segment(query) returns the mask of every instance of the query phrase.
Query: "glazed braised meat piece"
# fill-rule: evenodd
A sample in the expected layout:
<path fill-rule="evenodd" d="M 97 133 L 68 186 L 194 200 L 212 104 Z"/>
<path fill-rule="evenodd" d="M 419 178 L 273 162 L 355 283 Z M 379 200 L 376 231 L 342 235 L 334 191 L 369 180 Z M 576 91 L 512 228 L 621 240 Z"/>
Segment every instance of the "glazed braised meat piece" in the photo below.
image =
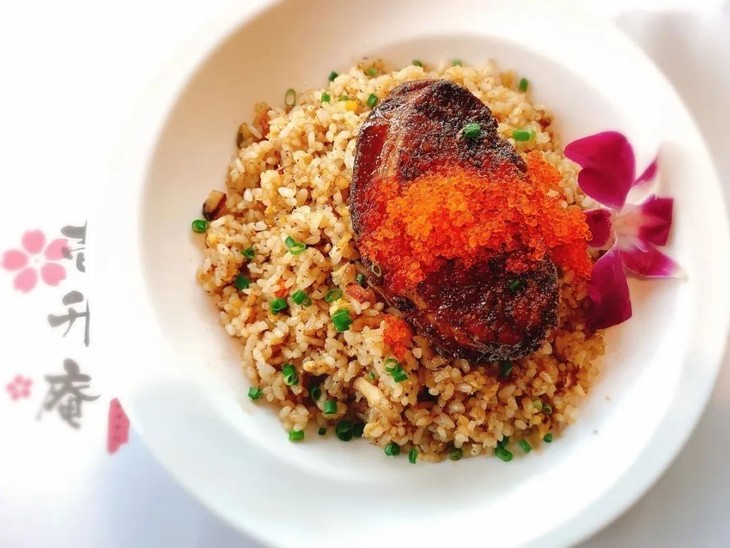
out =
<path fill-rule="evenodd" d="M 485 177 L 507 163 L 524 173 L 527 167 L 512 146 L 498 137 L 496 121 L 488 108 L 465 88 L 446 80 L 410 81 L 398 87 L 370 114 L 359 134 L 349 203 L 354 229 L 360 240 L 377 227 L 383 215 L 383 205 L 372 198 L 380 193 L 378 187 L 384 180 L 397 181 L 399 191 L 403 191 L 419 177 L 445 166 L 460 166 Z M 417 332 L 427 337 L 441 354 L 481 362 L 516 359 L 530 354 L 538 349 L 557 322 L 558 292 L 557 271 L 554 263 L 547 257 L 532 264 L 517 276 L 508 270 L 509 253 L 496 253 L 465 266 L 454 260 L 445 261 L 437 271 L 430 273 L 413 288 L 396 290 L 388 281 L 392 273 L 384 268 L 380 276 L 369 275 L 369 282 L 389 303 L 399 309 Z M 463 130 L 469 123 L 478 123 L 482 131 L 476 139 L 464 139 Z M 373 266 L 364 255 L 362 260 L 369 269 Z"/>

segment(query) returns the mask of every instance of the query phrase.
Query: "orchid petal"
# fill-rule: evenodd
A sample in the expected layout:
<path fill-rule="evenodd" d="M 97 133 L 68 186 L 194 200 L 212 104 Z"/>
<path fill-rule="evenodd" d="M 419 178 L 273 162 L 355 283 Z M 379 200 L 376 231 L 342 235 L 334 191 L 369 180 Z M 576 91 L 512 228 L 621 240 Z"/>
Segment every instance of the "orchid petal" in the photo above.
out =
<path fill-rule="evenodd" d="M 585 212 L 586 220 L 592 236 L 588 244 L 591 247 L 599 249 L 607 247 L 610 243 L 613 232 L 613 225 L 612 214 L 608 209 L 601 208 L 599 209 L 589 210 Z"/>
<path fill-rule="evenodd" d="M 673 213 L 673 198 L 652 196 L 637 208 L 645 219 L 645 221 L 641 226 L 638 233 L 638 238 L 663 247 L 667 242 L 672 223 Z"/>
<path fill-rule="evenodd" d="M 63 251 L 68 251 L 67 239 L 60 238 L 62 239 L 56 239 L 49 243 L 44 252 L 45 257 L 49 260 L 59 260 L 64 259 L 66 255 Z"/>
<path fill-rule="evenodd" d="M 41 269 L 41 275 L 44 282 L 48 285 L 53 286 L 57 286 L 60 282 L 66 278 L 65 270 L 61 265 L 54 263 L 46 263 Z"/>
<path fill-rule="evenodd" d="M 20 271 L 20 272 L 14 279 L 14 287 L 18 290 L 26 293 L 31 291 L 37 285 L 37 272 L 32 268 L 28 267 Z"/>
<path fill-rule="evenodd" d="M 650 182 L 654 180 L 657 174 L 658 170 L 658 155 L 646 168 L 642 174 L 636 179 L 632 185 L 632 187 L 637 187 Z"/>
<path fill-rule="evenodd" d="M 635 171 L 635 159 L 633 149 L 624 135 L 615 131 L 609 131 L 600 133 L 574 141 L 565 147 L 565 156 L 583 167 L 578 176 L 578 183 L 580 187 L 586 194 L 604 205 L 614 209 L 621 209 L 624 205 L 628 194 L 634 181 Z"/>
<path fill-rule="evenodd" d="M 656 245 L 666 245 L 672 224 L 673 208 L 673 199 L 651 195 L 644 203 L 627 209 L 616 217 L 615 223 L 615 229 L 618 236 L 629 241 L 644 241 Z"/>
<path fill-rule="evenodd" d="M 587 325 L 590 329 L 604 329 L 621 323 L 629 319 L 632 315 L 632 311 L 628 285 L 619 250 L 614 246 L 608 251 L 595 263 L 588 287 L 588 291 L 591 301 L 591 305 L 588 312 Z"/>
<path fill-rule="evenodd" d="M 44 246 L 45 242 L 45 237 L 43 233 L 39 230 L 35 230 L 31 231 L 27 231 L 23 236 L 22 241 L 23 246 L 27 252 L 31 254 L 35 254 L 40 253 Z"/>
<path fill-rule="evenodd" d="M 19 250 L 8 250 L 3 254 L 2 261 L 2 267 L 7 270 L 18 270 L 22 268 L 27 264 L 28 260 L 27 255 L 23 252 Z"/>
<path fill-rule="evenodd" d="M 625 268 L 629 274 L 641 278 L 665 278 L 682 277 L 684 274 L 678 264 L 672 259 L 660 251 L 652 243 L 635 240 L 631 241 L 620 237 L 619 242 L 620 255 Z"/>

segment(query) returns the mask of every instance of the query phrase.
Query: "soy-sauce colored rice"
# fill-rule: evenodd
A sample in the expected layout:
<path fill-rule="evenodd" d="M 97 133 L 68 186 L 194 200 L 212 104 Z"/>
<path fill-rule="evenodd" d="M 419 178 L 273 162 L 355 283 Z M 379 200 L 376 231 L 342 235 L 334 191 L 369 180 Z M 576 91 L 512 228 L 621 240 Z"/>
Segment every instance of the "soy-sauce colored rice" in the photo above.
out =
<path fill-rule="evenodd" d="M 579 405 L 598 375 L 597 358 L 605 352 L 602 333 L 593 333 L 584 328 L 587 288 L 569 272 L 561 274 L 560 325 L 536 354 L 515 362 L 504 377 L 504 365 L 474 366 L 463 360 L 448 360 L 434 353 L 425 338 L 415 335 L 413 346 L 400 364 L 408 379 L 397 383 L 384 364 L 394 353 L 383 341 L 385 314 L 399 315 L 369 291 L 346 291 L 350 284 L 358 284 L 356 266 L 358 259 L 347 203 L 357 132 L 370 111 L 371 94 L 381 100 L 397 85 L 413 79 L 446 78 L 465 86 L 489 106 L 499 123 L 500 136 L 511 141 L 521 153 L 537 150 L 563 174 L 561 189 L 564 204 L 591 205 L 576 185 L 576 166 L 564 158 L 549 110 L 530 101 L 530 93 L 540 82 L 531 80 L 530 92 L 519 91 L 520 79 L 514 72 L 500 72 L 492 62 L 480 68 L 442 63 L 438 68 L 411 65 L 391 72 L 382 62 L 364 62 L 335 78 L 326 88 L 298 93 L 295 106 L 256 104 L 253 124 L 241 126 L 237 139 L 238 151 L 227 170 L 225 214 L 209 224 L 198 280 L 215 301 L 221 322 L 230 336 L 242 340 L 242 367 L 251 384 L 263 392 L 256 405 L 277 409 L 285 431 L 332 426 L 345 419 L 364 425 L 363 438 L 383 448 L 393 441 L 406 453 L 417 448 L 418 461 L 443 460 L 455 448 L 463 450 L 463 456 L 493 455 L 501 439 L 509 437 L 512 450 L 521 438 L 537 449 L 548 432 L 556 434 L 575 419 Z M 347 331 L 339 334 L 330 316 L 344 308 L 352 321 Z M 285 364 L 293 364 L 299 382 L 288 385 L 281 370 Z M 284 241 L 289 237 L 308 246 L 302 253 L 292 254 Z M 288 308 L 274 315 L 270 308 L 271 300 L 287 298 Z M 312 303 L 298 305 L 289 298 L 297 290 L 305 291 Z M 530 141 L 514 141 L 514 130 L 533 131 Z M 342 296 L 330 303 L 323 298 L 335 287 L 343 290 Z M 241 291 L 233 283 L 242 272 L 251 284 Z M 337 401 L 334 414 L 323 414 L 326 400 Z M 315 402 L 308 394 L 316 385 L 321 393 Z M 251 260 L 242 252 L 251 248 L 256 252 Z M 305 443 L 316 443 L 317 437 L 307 436 Z"/>

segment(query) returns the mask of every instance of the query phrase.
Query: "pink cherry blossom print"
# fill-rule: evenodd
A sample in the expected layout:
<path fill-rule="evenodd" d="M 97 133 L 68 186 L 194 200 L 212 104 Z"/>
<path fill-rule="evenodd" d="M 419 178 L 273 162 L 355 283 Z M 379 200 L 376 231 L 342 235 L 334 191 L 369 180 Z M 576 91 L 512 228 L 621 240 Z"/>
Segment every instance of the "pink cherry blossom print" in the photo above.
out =
<path fill-rule="evenodd" d="M 7 270 L 18 270 L 22 268 L 27 265 L 28 261 L 28 257 L 24 252 L 17 250 L 10 250 L 4 253 L 2 263 L 2 267 Z"/>
<path fill-rule="evenodd" d="M 11 382 L 6 385 L 6 390 L 12 400 L 16 401 L 20 399 L 30 397 L 32 383 L 32 379 L 20 375 L 16 375 Z"/>
<path fill-rule="evenodd" d="M 61 265 L 54 263 L 46 263 L 41 269 L 41 276 L 44 282 L 48 285 L 53 286 L 57 286 L 65 277 L 65 269 Z"/>
<path fill-rule="evenodd" d="M 36 271 L 32 268 L 25 268 L 15 277 L 14 282 L 14 288 L 23 292 L 29 292 L 36 286 L 37 282 L 37 275 Z"/>
<path fill-rule="evenodd" d="M 107 450 L 109 454 L 114 454 L 123 445 L 127 443 L 128 439 L 130 423 L 118 399 L 116 398 L 110 401 L 108 419 Z"/>
<path fill-rule="evenodd" d="M 63 266 L 57 262 L 66 259 L 67 240 L 62 238 L 55 239 L 46 245 L 46 238 L 41 230 L 30 230 L 24 234 L 21 241 L 22 249 L 11 249 L 4 252 L 0 266 L 10 272 L 17 272 L 13 281 L 13 285 L 16 290 L 27 293 L 33 290 L 38 283 L 40 270 L 40 278 L 48 286 L 58 286 L 66 276 L 66 272 Z"/>
<path fill-rule="evenodd" d="M 40 253 L 44 246 L 45 242 L 45 237 L 43 233 L 39 230 L 35 230 L 31 231 L 27 231 L 22 238 L 22 242 L 23 246 L 28 253 L 32 254 L 36 254 Z"/>
<path fill-rule="evenodd" d="M 64 259 L 66 255 L 65 255 L 64 251 L 68 250 L 67 240 L 63 238 L 59 238 L 52 241 L 45 249 L 44 254 L 46 258 L 51 261 L 58 261 Z"/>

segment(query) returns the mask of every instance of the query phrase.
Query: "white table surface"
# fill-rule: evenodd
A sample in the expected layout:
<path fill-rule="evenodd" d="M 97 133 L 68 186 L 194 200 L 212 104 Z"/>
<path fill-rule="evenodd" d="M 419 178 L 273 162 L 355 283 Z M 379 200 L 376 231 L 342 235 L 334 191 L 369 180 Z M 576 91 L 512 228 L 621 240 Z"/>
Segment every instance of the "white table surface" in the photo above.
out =
<path fill-rule="evenodd" d="M 13 290 L 14 273 L 0 268 L 0 547 L 252 547 L 257 545 L 220 521 L 177 485 L 130 430 L 129 442 L 110 455 L 107 449 L 107 416 L 115 387 L 104 385 L 104 364 L 93 352 L 93 328 L 87 349 L 81 317 L 63 337 L 64 326 L 50 327 L 47 316 L 67 313 L 62 299 L 73 290 L 83 294 L 89 283 L 73 261 L 62 261 L 66 277 L 55 287 L 41 281 L 28 293 Z M 106 0 L 28 1 L 0 2 L 0 205 L 0 253 L 19 246 L 25 231 L 41 230 L 48 241 L 62 236 L 61 227 L 83 225 L 94 201 L 93 186 L 106 176 L 107 158 L 134 102 L 159 67 L 203 21 L 238 0 L 180 1 L 171 0 L 111 2 Z M 687 447 L 660 481 L 624 516 L 586 542 L 585 546 L 730 546 L 730 465 L 730 358 L 728 354 L 710 404 Z M 675 84 L 702 128 L 723 181 L 727 204 L 730 200 L 730 3 L 691 1 L 693 12 L 662 10 L 631 11 L 623 8 L 631 2 L 591 3 L 614 16 L 621 27 L 649 53 Z M 50 386 L 46 376 L 62 374 L 65 359 L 72 359 L 90 379 L 84 393 L 99 399 L 84 402 L 78 428 L 70 427 L 56 408 L 38 415 Z M 13 400 L 5 386 L 18 375 L 32 380 L 28 396 Z M 83 312 L 84 302 L 68 305 Z M 93 317 L 93 298 L 88 302 Z"/>

